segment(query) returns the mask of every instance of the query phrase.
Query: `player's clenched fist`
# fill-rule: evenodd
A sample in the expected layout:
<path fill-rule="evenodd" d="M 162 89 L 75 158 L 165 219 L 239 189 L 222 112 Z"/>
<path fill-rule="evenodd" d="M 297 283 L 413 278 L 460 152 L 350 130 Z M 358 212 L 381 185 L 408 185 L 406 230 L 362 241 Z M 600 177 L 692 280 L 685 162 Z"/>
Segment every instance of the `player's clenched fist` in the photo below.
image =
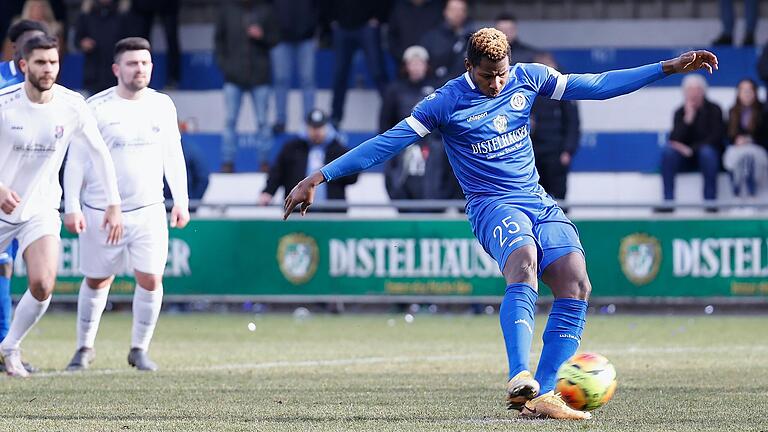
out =
<path fill-rule="evenodd" d="M 86 226 L 85 219 L 83 214 L 79 212 L 74 213 L 69 213 L 65 214 L 64 220 L 64 224 L 67 231 L 73 234 L 79 234 L 86 230 Z"/>
<path fill-rule="evenodd" d="M 171 212 L 170 226 L 173 228 L 183 228 L 187 225 L 190 220 L 190 216 L 189 211 L 186 207 L 174 205 Z"/>
<path fill-rule="evenodd" d="M 18 194 L 14 191 L 4 186 L 0 185 L 0 209 L 5 213 L 10 215 L 20 203 L 21 199 Z"/>

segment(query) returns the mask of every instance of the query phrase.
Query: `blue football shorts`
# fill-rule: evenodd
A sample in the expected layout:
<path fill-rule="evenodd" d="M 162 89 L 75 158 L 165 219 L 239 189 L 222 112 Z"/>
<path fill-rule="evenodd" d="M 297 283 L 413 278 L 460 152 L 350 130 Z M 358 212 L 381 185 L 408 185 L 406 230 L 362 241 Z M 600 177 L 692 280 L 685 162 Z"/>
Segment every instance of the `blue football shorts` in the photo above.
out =
<path fill-rule="evenodd" d="M 580 242 L 577 229 L 553 199 L 546 195 L 528 193 L 490 197 L 474 197 L 467 203 L 467 212 L 474 234 L 487 253 L 493 257 L 502 271 L 511 253 L 524 245 L 535 245 L 538 257 L 538 276 L 540 277 L 546 268 L 559 258 L 573 252 L 585 254 Z"/>
<path fill-rule="evenodd" d="M 17 240 L 15 238 L 11 243 L 6 249 L 6 250 L 0 253 L 0 264 L 4 264 L 12 262 L 16 257 L 18 250 L 19 245 Z"/>

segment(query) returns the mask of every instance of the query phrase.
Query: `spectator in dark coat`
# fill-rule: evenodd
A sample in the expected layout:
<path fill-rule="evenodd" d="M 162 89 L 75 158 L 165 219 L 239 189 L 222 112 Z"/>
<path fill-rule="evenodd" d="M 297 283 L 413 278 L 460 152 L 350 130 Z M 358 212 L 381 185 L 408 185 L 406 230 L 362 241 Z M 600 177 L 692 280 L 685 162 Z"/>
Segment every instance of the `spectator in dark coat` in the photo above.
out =
<path fill-rule="evenodd" d="M 388 37 L 389 52 L 394 59 L 401 59 L 406 48 L 415 45 L 419 45 L 424 35 L 428 32 L 440 26 L 442 22 L 443 1 L 438 0 L 397 0 L 389 18 Z"/>
<path fill-rule="evenodd" d="M 277 45 L 272 48 L 271 55 L 275 96 L 276 120 L 273 129 L 275 133 L 284 133 L 287 120 L 287 97 L 294 71 L 298 71 L 298 76 L 303 95 L 303 112 L 305 117 L 314 108 L 315 88 L 315 62 L 317 43 L 315 38 L 318 28 L 319 21 L 318 0 L 281 0 L 273 3 L 279 37 Z"/>
<path fill-rule="evenodd" d="M 179 22 L 180 0 L 131 0 L 131 14 L 137 28 L 137 33 L 129 36 L 139 36 L 151 41 L 152 25 L 155 17 L 159 17 L 164 30 L 167 47 L 167 78 L 166 87 L 176 87 L 181 79 L 181 54 L 179 40 Z"/>
<path fill-rule="evenodd" d="M 468 15 L 467 4 L 465 0 L 448 0 L 443 11 L 444 22 L 438 27 L 427 33 L 422 39 L 421 45 L 425 47 L 429 53 L 431 63 L 437 83 L 441 85 L 459 75 L 465 71 L 464 60 L 468 41 L 472 31 L 471 26 L 468 21 Z"/>
<path fill-rule="evenodd" d="M 682 83 L 685 104 L 674 113 L 673 129 L 669 137 L 669 143 L 662 152 L 661 168 L 663 180 L 664 200 L 674 200 L 674 180 L 679 171 L 698 169 L 704 174 L 704 200 L 715 200 L 717 193 L 717 177 L 725 133 L 722 110 L 718 105 L 706 99 L 706 82 L 702 75 L 693 74 L 685 76 Z M 659 210 L 669 210 L 665 207 Z"/>
<path fill-rule="evenodd" d="M 259 200 L 261 205 L 268 205 L 279 188 L 283 188 L 286 194 L 310 173 L 314 172 L 344 154 L 347 150 L 337 138 L 335 130 L 329 123 L 328 116 L 322 111 L 317 109 L 310 112 L 307 118 L 307 132 L 292 140 L 285 143 L 276 160 L 270 169 L 266 186 Z M 334 200 L 345 200 L 345 186 L 355 183 L 357 179 L 357 174 L 345 177 L 332 182 L 322 184 L 316 188 L 314 199 L 316 205 L 327 199 Z"/>
<path fill-rule="evenodd" d="M 529 63 L 533 62 L 538 50 L 521 42 L 518 37 L 518 30 L 517 19 L 514 15 L 503 13 L 497 16 L 495 23 L 495 28 L 501 31 L 506 35 L 510 48 L 510 65 L 517 63 Z"/>
<path fill-rule="evenodd" d="M 221 172 L 233 172 L 237 145 L 236 127 L 244 93 L 250 93 L 254 107 L 255 123 L 257 127 L 256 142 L 258 157 L 262 171 L 268 171 L 268 157 L 272 142 L 271 131 L 267 123 L 267 113 L 271 89 L 271 76 L 270 51 L 276 42 L 278 34 L 270 5 L 265 1 L 248 1 L 230 0 L 220 5 L 219 15 L 215 29 L 215 55 L 217 64 L 224 76 L 223 92 L 225 97 L 226 123 L 222 139 Z"/>
<path fill-rule="evenodd" d="M 111 67 L 114 62 L 114 47 L 117 41 L 127 36 L 123 11 L 119 11 L 117 2 L 113 0 L 95 0 L 93 1 L 84 1 L 83 6 L 77 20 L 75 32 L 75 43 L 84 55 L 83 85 L 85 90 L 92 95 L 116 85 L 116 79 Z"/>
<path fill-rule="evenodd" d="M 391 0 L 362 1 L 358 0 L 323 0 L 320 7 L 321 19 L 324 28 L 333 30 L 333 47 L 335 59 L 331 121 L 337 127 L 343 119 L 344 107 L 349 81 L 349 76 L 353 58 L 358 49 L 362 49 L 366 60 L 368 71 L 380 95 L 382 95 L 388 80 L 384 62 L 381 34 L 381 26 L 387 21 L 391 7 Z"/>
<path fill-rule="evenodd" d="M 531 110 L 531 135 L 537 171 L 540 177 L 539 182 L 550 195 L 559 201 L 565 199 L 567 187 L 567 179 L 572 159 L 579 147 L 580 133 L 580 125 L 578 109 L 576 101 L 558 100 L 537 96 Z M 551 54 L 540 54 L 531 60 L 558 69 L 558 65 Z"/>

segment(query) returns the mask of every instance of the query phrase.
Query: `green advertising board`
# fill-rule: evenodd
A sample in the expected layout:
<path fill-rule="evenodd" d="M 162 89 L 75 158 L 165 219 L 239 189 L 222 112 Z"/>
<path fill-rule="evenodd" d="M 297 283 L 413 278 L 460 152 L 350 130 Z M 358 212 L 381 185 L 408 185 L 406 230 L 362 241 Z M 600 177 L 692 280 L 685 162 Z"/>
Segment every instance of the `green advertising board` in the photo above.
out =
<path fill-rule="evenodd" d="M 473 237 L 468 222 L 461 220 L 308 220 L 196 220 L 183 230 L 172 230 L 164 286 L 166 295 L 261 296 L 270 295 L 381 295 L 500 296 L 505 286 L 496 265 Z M 759 220 L 640 220 L 606 221 L 577 221 L 586 254 L 594 297 L 645 297 L 768 296 L 768 222 Z M 56 294 L 75 294 L 82 279 L 78 272 L 78 240 L 64 234 Z M 24 266 L 18 262 L 12 288 L 17 295 L 25 289 Z M 129 293 L 132 289 L 131 279 L 121 278 L 113 286 L 113 293 Z"/>

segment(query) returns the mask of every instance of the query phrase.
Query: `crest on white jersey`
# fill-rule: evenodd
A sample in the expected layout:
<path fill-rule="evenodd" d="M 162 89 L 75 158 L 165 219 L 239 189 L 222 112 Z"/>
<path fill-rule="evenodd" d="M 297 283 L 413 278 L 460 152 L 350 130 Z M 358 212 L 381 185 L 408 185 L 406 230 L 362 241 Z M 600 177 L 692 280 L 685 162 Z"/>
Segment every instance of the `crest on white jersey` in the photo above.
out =
<path fill-rule="evenodd" d="M 493 124 L 495 128 L 499 133 L 503 133 L 506 132 L 508 125 L 508 121 L 506 116 L 504 115 L 499 115 L 493 119 Z"/>
<path fill-rule="evenodd" d="M 55 139 L 61 139 L 63 136 L 64 130 L 64 126 L 60 125 L 56 125 L 58 126 L 55 126 Z"/>
<path fill-rule="evenodd" d="M 522 110 L 526 105 L 526 99 L 523 93 L 522 92 L 518 92 L 514 94 L 513 95 L 510 101 L 510 104 L 514 110 Z"/>

